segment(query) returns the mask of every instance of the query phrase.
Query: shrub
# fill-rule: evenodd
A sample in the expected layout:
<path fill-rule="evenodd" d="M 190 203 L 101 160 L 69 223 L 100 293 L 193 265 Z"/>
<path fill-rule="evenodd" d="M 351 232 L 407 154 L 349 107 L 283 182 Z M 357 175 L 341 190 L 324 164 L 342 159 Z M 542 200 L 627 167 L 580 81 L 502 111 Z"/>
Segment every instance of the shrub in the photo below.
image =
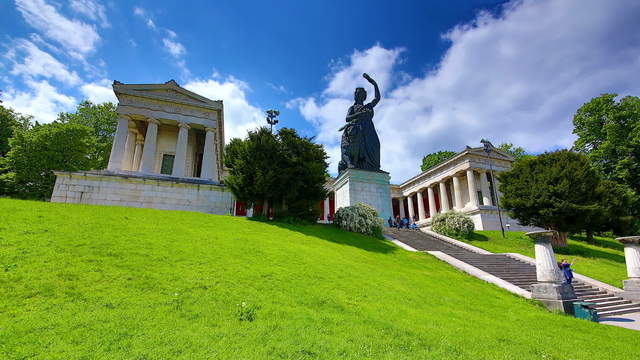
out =
<path fill-rule="evenodd" d="M 457 237 L 461 236 L 467 238 L 472 234 L 475 228 L 472 220 L 468 215 L 458 212 L 451 211 L 443 214 L 436 214 L 433 219 L 431 224 L 432 230 L 440 234 L 448 236 Z"/>
<path fill-rule="evenodd" d="M 337 210 L 334 216 L 334 224 L 342 229 L 367 235 L 373 236 L 378 238 L 382 238 L 382 232 L 383 220 L 379 218 L 376 210 L 367 204 L 359 203 L 353 206 L 344 207 Z"/>

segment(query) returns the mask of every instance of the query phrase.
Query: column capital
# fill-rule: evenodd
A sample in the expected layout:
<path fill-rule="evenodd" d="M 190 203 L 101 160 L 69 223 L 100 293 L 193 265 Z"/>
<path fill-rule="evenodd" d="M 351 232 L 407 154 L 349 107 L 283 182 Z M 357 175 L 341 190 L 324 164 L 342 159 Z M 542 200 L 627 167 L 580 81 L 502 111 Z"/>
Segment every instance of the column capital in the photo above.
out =
<path fill-rule="evenodd" d="M 178 127 L 181 128 L 186 128 L 187 130 L 190 129 L 190 125 L 184 122 L 178 122 Z"/>
<path fill-rule="evenodd" d="M 210 127 L 205 127 L 204 130 L 205 128 L 205 132 L 211 132 L 216 133 L 214 132 L 218 129 Z"/>
<path fill-rule="evenodd" d="M 640 236 L 628 236 L 626 237 L 622 237 L 616 238 L 616 240 L 625 245 L 640 245 Z"/>
<path fill-rule="evenodd" d="M 136 144 L 144 144 L 144 138 L 138 131 L 137 133 L 136 140 Z"/>
<path fill-rule="evenodd" d="M 150 123 L 155 123 L 153 124 L 159 125 L 160 123 L 161 122 L 156 119 L 151 117 L 148 117 L 144 120 Z"/>

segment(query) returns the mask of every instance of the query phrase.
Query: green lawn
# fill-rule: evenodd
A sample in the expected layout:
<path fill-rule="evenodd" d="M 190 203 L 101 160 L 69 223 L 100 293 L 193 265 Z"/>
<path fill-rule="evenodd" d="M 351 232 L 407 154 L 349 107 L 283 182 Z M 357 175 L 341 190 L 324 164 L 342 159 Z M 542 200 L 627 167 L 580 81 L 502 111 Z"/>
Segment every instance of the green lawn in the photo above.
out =
<path fill-rule="evenodd" d="M 639 333 L 550 313 L 540 306 L 464 274 L 426 254 L 405 252 L 389 242 L 343 232 L 329 226 L 298 226 L 260 223 L 246 219 L 195 213 L 81 205 L 56 204 L 0 199 L 0 359 L 573 359 L 640 359 Z M 254 321 L 240 321 L 251 316 L 254 310 Z"/>
<path fill-rule="evenodd" d="M 614 239 L 595 236 L 593 243 L 587 243 L 585 236 L 573 235 L 568 238 L 568 247 L 554 247 L 558 261 L 565 257 L 569 261 L 575 259 L 574 269 L 579 273 L 618 287 L 622 287 L 622 280 L 627 278 L 624 253 L 624 246 Z M 489 251 L 499 253 L 512 252 L 534 257 L 534 242 L 522 232 L 512 231 L 505 232 L 507 238 L 503 238 L 500 231 L 476 231 L 470 240 L 459 239 Z"/>

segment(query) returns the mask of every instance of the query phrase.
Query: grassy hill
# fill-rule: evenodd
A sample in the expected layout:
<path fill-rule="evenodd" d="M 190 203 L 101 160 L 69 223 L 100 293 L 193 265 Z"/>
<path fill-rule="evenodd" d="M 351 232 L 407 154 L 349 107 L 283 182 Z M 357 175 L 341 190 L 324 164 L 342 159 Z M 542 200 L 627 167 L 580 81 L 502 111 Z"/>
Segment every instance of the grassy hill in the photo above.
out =
<path fill-rule="evenodd" d="M 578 273 L 588 276 L 617 287 L 621 288 L 623 280 L 627 279 L 626 265 L 623 245 L 614 239 L 610 238 L 595 236 L 593 242 L 587 242 L 584 235 L 571 235 L 568 240 L 568 247 L 554 247 L 558 262 L 565 257 L 568 261 L 575 260 L 573 267 Z M 473 245 L 495 253 L 513 252 L 522 254 L 531 257 L 535 257 L 533 240 L 523 234 L 525 232 L 509 231 L 505 233 L 506 237 L 504 239 L 500 231 L 476 231 L 469 240 L 461 238 L 459 239 Z"/>
<path fill-rule="evenodd" d="M 297 226 L 261 223 L 239 218 L 192 213 L 128 208 L 56 204 L 0 199 L 0 359 L 455 359 L 639 359 L 638 332 L 549 313 L 541 307 L 460 272 L 426 254 L 406 252 L 389 243 L 323 226 Z"/>

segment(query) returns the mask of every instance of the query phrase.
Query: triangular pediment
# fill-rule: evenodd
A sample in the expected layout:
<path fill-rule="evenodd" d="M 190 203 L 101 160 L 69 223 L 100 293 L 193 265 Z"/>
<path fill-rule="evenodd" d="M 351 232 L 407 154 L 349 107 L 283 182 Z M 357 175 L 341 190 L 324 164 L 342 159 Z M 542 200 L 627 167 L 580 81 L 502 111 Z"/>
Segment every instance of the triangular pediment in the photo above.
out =
<path fill-rule="evenodd" d="M 491 147 L 491 157 L 497 159 L 501 159 L 509 161 L 514 161 L 514 158 L 509 154 L 499 149 L 492 146 Z M 479 147 L 475 148 L 469 148 L 465 151 L 469 154 L 477 155 L 485 157 L 487 156 L 487 153 L 485 152 L 483 147 Z"/>
<path fill-rule="evenodd" d="M 220 109 L 222 105 L 221 101 L 215 101 L 204 97 L 181 87 L 175 81 L 171 80 L 163 84 L 125 84 L 114 81 L 113 89 L 117 97 L 121 94 L 145 98 L 184 104 L 212 109 Z"/>

